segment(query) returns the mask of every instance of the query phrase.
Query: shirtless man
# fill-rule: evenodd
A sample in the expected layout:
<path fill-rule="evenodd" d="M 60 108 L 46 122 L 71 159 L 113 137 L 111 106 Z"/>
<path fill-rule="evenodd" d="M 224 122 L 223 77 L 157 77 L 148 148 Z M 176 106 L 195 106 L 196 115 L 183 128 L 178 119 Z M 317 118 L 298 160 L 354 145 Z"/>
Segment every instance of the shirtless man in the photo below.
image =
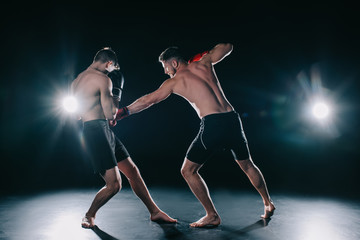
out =
<path fill-rule="evenodd" d="M 153 221 L 176 222 L 176 220 L 171 218 L 156 205 L 150 195 L 137 167 L 130 157 L 125 147 L 109 128 L 108 120 L 113 120 L 118 109 L 119 96 L 113 96 L 112 91 L 112 83 L 107 74 L 119 68 L 115 52 L 108 48 L 103 48 L 96 53 L 93 63 L 74 80 L 71 86 L 72 93 L 79 102 L 82 107 L 78 113 L 84 124 L 83 133 L 87 155 L 91 162 L 95 173 L 99 173 L 104 180 L 106 184 L 96 195 L 89 209 L 82 220 L 82 227 L 87 228 L 91 228 L 95 226 L 94 222 L 97 211 L 112 197 L 121 189 L 121 177 L 119 170 L 126 176 L 134 192 L 144 203 L 150 213 L 150 219 Z"/>
<path fill-rule="evenodd" d="M 172 93 L 179 95 L 186 99 L 195 110 L 201 120 L 200 131 L 188 149 L 181 171 L 183 176 L 194 194 L 202 204 L 206 212 L 205 216 L 199 220 L 189 225 L 193 227 L 197 227 L 216 226 L 220 224 L 221 220 L 210 197 L 206 183 L 199 174 L 199 170 L 208 159 L 213 155 L 214 151 L 226 149 L 231 151 L 236 162 L 245 173 L 253 185 L 262 197 L 264 205 L 264 214 L 260 216 L 266 219 L 273 215 L 275 207 L 269 195 L 263 175 L 253 162 L 249 152 L 247 141 L 242 126 L 241 120 L 238 113 L 235 112 L 233 107 L 226 98 L 215 73 L 214 65 L 222 60 L 231 53 L 233 48 L 232 44 L 218 44 L 211 51 L 196 55 L 192 60 L 186 62 L 176 47 L 171 47 L 167 49 L 160 55 L 159 60 L 162 63 L 164 70 L 170 77 L 155 91 L 138 99 L 128 106 L 120 109 L 116 116 L 116 120 L 121 119 L 131 114 L 137 113 L 165 99 Z"/>

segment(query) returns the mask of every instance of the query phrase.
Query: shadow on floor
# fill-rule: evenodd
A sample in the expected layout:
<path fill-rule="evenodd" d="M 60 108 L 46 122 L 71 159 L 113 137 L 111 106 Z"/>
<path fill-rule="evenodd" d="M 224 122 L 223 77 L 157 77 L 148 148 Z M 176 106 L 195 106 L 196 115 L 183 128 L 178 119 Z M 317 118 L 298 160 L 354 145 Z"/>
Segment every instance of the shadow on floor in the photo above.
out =
<path fill-rule="evenodd" d="M 97 226 L 95 225 L 92 229 L 101 240 L 121 240 L 119 239 L 114 237 L 103 231 Z"/>
<path fill-rule="evenodd" d="M 228 232 L 228 235 L 244 235 L 251 231 L 262 228 L 268 226 L 269 222 L 270 222 L 271 218 L 267 219 L 261 219 L 250 225 L 243 228 L 239 229 L 238 230 L 227 227 L 222 227 L 223 230 Z"/>
<path fill-rule="evenodd" d="M 164 239 L 174 240 L 185 239 L 183 240 L 193 239 L 193 234 L 197 231 L 199 235 L 196 236 L 196 239 L 200 240 L 203 239 L 214 239 L 211 237 L 221 240 L 226 240 L 231 239 L 235 236 L 243 236 L 249 232 L 258 229 L 268 226 L 270 219 L 260 219 L 260 220 L 248 226 L 244 227 L 240 229 L 235 229 L 227 227 L 220 225 L 219 227 L 203 228 L 191 228 L 186 222 L 182 224 L 180 220 L 180 222 L 176 224 L 162 223 L 158 223 L 164 232 Z M 214 232 L 208 229 L 215 229 L 218 231 Z"/>
<path fill-rule="evenodd" d="M 178 224 L 164 223 L 158 223 L 160 227 L 161 227 L 164 232 L 164 238 L 166 239 L 170 239 L 174 240 L 179 239 L 187 239 L 183 232 L 180 231 L 177 227 Z"/>

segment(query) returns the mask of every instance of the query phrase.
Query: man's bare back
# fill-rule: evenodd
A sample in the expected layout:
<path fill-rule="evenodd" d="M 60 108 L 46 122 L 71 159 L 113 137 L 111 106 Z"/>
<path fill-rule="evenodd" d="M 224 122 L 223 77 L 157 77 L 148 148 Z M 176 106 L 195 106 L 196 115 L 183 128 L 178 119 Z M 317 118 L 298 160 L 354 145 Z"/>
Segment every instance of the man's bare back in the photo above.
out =
<path fill-rule="evenodd" d="M 111 90 L 112 84 L 110 78 L 104 73 L 98 70 L 95 67 L 91 66 L 77 76 L 79 77 L 74 80 L 72 84 L 72 88 L 73 94 L 79 102 L 81 106 L 81 111 L 80 109 L 79 115 L 84 122 L 97 119 L 112 119 L 112 115 L 114 106 L 109 102 L 112 98 Z"/>
<path fill-rule="evenodd" d="M 176 76 L 171 80 L 174 81 L 173 92 L 174 93 L 186 99 L 192 106 L 200 117 L 201 118 L 207 115 L 217 113 L 228 112 L 233 110 L 233 108 L 226 98 L 219 82 L 215 74 L 214 69 L 210 62 L 205 59 L 200 61 L 191 63 L 183 69 L 177 71 Z"/>

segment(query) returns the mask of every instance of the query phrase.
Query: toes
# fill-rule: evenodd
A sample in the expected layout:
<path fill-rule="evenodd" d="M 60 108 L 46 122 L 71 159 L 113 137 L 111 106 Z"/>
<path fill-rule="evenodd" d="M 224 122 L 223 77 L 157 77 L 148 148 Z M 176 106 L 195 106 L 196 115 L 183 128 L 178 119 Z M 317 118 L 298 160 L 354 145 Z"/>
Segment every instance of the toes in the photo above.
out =
<path fill-rule="evenodd" d="M 165 215 L 164 220 L 164 221 L 173 223 L 176 222 L 177 222 L 177 220 L 172 218 L 167 215 Z"/>
<path fill-rule="evenodd" d="M 207 224 L 205 224 L 202 222 L 196 221 L 198 222 L 194 222 L 189 225 L 192 227 L 202 227 L 206 225 Z"/>
<path fill-rule="evenodd" d="M 161 214 L 153 215 L 149 218 L 153 221 L 156 222 L 173 223 L 176 223 L 177 221 L 177 220 L 170 217 L 167 214 L 163 213 Z"/>
<path fill-rule="evenodd" d="M 190 227 L 198 227 L 198 224 L 196 223 L 192 223 L 191 222 Z"/>

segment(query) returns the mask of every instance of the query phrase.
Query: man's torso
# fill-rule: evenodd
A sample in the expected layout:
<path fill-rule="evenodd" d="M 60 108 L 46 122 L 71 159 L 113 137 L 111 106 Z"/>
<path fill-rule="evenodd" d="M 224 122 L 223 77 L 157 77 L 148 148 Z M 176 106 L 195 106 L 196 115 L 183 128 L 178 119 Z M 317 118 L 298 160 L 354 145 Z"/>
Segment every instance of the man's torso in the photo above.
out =
<path fill-rule="evenodd" d="M 200 118 L 210 114 L 228 112 L 233 110 L 233 108 L 226 98 L 221 87 L 219 82 L 216 76 L 212 64 L 204 64 L 200 62 L 195 62 L 190 64 L 184 69 L 177 72 L 175 78 L 174 76 L 175 84 L 173 90 L 174 93 L 181 96 L 187 100 L 192 106 L 198 114 Z"/>
<path fill-rule="evenodd" d="M 84 122 L 96 119 L 106 119 L 103 110 L 101 106 L 100 95 L 100 88 L 101 84 L 106 84 L 106 80 L 107 76 L 100 72 L 89 68 L 79 74 L 72 84 L 73 93 L 77 99 L 81 107 L 79 114 Z"/>

